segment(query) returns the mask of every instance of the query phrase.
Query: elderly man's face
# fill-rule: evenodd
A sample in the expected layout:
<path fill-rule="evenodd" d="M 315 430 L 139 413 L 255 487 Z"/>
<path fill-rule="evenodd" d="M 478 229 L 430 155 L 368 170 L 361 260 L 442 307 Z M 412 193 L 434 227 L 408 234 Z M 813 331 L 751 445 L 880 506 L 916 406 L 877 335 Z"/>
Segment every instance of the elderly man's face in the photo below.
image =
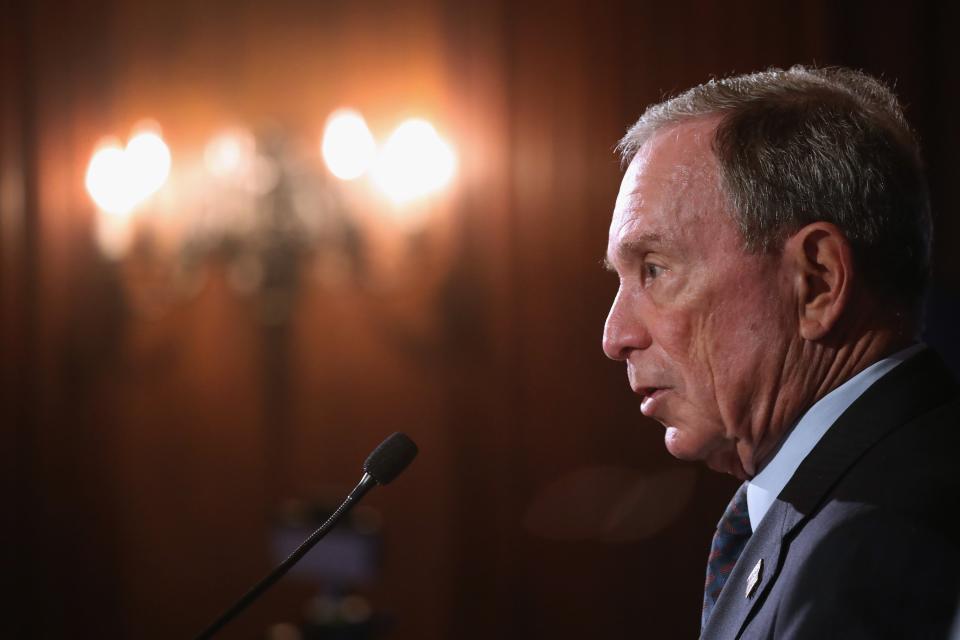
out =
<path fill-rule="evenodd" d="M 620 286 L 606 322 L 603 345 L 608 357 L 626 362 L 630 385 L 642 398 L 641 411 L 666 426 L 665 444 L 678 459 L 704 459 L 711 467 L 742 477 L 754 474 L 753 445 L 763 437 L 765 424 L 777 416 L 777 384 L 790 350 L 790 311 L 778 256 L 747 254 L 720 187 L 718 169 L 710 145 L 715 122 L 703 121 L 661 131 L 647 142 L 632 161 L 623 179 L 610 226 L 607 261 L 619 276 Z"/>

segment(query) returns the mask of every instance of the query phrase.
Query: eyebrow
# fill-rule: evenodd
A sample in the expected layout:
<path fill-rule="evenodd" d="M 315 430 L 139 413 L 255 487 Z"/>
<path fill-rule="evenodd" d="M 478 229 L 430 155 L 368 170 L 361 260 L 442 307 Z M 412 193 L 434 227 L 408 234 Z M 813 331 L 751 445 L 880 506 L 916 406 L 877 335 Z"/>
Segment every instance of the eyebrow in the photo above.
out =
<path fill-rule="evenodd" d="M 663 235 L 659 233 L 648 232 L 626 241 L 621 242 L 617 248 L 617 254 L 621 261 L 627 262 L 632 258 L 641 256 L 653 248 L 655 248 L 662 244 L 663 240 Z M 613 272 L 617 272 L 611 260 L 609 255 L 604 255 L 600 261 L 602 266 L 607 270 Z"/>

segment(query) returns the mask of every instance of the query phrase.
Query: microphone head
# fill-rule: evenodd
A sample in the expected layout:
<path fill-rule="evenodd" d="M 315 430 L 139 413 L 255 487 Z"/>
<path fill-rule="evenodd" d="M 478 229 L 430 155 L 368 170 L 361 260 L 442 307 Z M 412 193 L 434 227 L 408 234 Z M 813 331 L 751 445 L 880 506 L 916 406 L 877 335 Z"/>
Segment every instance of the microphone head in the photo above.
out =
<path fill-rule="evenodd" d="M 386 485 L 401 473 L 417 455 L 418 449 L 416 445 L 408 436 L 401 432 L 396 432 L 384 440 L 368 457 L 364 463 L 363 470 L 380 485 Z"/>

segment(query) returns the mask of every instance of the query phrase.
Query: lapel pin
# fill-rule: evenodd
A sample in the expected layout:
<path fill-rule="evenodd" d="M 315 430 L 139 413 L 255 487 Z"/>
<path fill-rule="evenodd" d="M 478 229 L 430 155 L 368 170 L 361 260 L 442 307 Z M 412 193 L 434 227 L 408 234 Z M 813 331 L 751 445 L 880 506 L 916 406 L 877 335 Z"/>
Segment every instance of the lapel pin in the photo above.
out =
<path fill-rule="evenodd" d="M 762 578 L 763 559 L 761 557 L 752 570 L 748 577 L 745 595 L 746 598 L 750 598 L 755 591 Z"/>

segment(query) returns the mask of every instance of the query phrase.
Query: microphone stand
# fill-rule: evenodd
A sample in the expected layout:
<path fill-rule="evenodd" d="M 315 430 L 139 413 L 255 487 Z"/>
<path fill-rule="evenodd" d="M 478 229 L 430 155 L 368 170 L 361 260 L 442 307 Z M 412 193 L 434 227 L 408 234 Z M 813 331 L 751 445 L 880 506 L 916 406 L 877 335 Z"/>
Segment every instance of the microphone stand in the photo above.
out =
<path fill-rule="evenodd" d="M 219 617 L 197 636 L 194 640 L 207 640 L 239 614 L 283 576 L 333 528 L 342 516 L 346 514 L 377 482 L 369 473 L 365 473 L 360 481 L 347 497 L 322 525 L 281 563 L 237 601 L 234 605 Z"/>

